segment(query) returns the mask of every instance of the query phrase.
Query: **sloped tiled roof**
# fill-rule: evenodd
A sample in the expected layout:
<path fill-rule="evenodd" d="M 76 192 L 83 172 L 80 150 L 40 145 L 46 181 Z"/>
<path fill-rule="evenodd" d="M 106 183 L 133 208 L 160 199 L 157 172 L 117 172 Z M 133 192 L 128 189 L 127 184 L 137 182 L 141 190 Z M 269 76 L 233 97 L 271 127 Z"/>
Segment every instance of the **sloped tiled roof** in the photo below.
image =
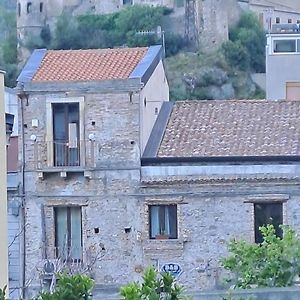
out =
<path fill-rule="evenodd" d="M 252 156 L 271 156 L 300 155 L 300 101 L 234 100 L 213 100 L 211 101 L 192 101 L 176 102 L 174 106 L 161 143 L 158 152 L 158 157 L 207 157 Z"/>
<path fill-rule="evenodd" d="M 257 0 L 251 0 L 250 2 L 251 4 L 262 5 L 271 6 L 279 10 L 300 12 L 300 4 L 299 0 Z"/>
<path fill-rule="evenodd" d="M 134 69 L 144 56 L 146 53 L 148 48 L 142 48 L 103 49 L 85 50 L 48 50 L 32 79 L 34 82 L 55 81 L 76 81 L 99 80 L 127 79 Z"/>

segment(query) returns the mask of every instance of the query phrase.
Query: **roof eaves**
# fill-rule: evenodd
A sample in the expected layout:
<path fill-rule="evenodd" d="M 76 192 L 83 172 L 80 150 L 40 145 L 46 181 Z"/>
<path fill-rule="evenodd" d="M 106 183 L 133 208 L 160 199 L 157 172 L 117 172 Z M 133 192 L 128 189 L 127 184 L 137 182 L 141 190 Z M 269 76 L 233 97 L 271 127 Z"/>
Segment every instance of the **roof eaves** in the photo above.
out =
<path fill-rule="evenodd" d="M 31 81 L 41 63 L 47 52 L 47 49 L 35 49 L 34 51 L 28 60 L 20 74 L 17 79 L 17 82 L 23 84 L 21 83 L 26 83 Z"/>
<path fill-rule="evenodd" d="M 162 140 L 164 135 L 165 130 L 167 126 L 169 118 L 171 114 L 173 106 L 173 102 L 164 102 L 161 108 L 158 116 L 152 130 L 144 151 L 143 156 L 144 157 L 156 157 Z"/>
<path fill-rule="evenodd" d="M 79 91 L 85 93 L 109 93 L 132 92 L 139 92 L 141 88 L 141 84 L 139 79 L 133 79 L 125 79 L 103 80 L 97 80 L 93 81 L 89 80 L 85 81 L 54 81 L 28 82 L 23 85 L 22 90 L 26 92 L 64 92 L 72 90 L 73 91 Z"/>
<path fill-rule="evenodd" d="M 157 165 L 177 164 L 188 163 L 188 164 L 193 163 L 232 163 L 236 164 L 243 163 L 250 163 L 255 164 L 266 163 L 289 162 L 291 163 L 296 162 L 300 162 L 300 155 L 285 155 L 283 156 L 214 156 L 192 157 L 142 157 L 141 162 L 142 162 L 142 166 Z"/>
<path fill-rule="evenodd" d="M 142 83 L 146 84 L 159 62 L 162 58 L 163 53 L 161 45 L 157 45 L 153 46 L 150 46 L 147 51 L 147 52 L 140 62 L 139 62 L 135 68 L 129 76 L 129 78 L 140 78 Z"/>

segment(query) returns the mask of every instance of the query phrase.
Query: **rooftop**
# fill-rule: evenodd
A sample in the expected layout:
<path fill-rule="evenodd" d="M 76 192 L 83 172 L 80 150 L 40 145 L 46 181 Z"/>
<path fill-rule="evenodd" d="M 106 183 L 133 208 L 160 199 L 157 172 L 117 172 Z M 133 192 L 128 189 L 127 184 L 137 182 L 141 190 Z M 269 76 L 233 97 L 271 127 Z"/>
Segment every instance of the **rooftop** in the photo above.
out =
<path fill-rule="evenodd" d="M 47 50 L 31 80 L 35 82 L 54 81 L 78 81 L 101 80 L 124 79 L 128 78 L 138 64 L 145 55 L 148 48 L 133 48 L 111 49 L 78 50 Z"/>
<path fill-rule="evenodd" d="M 282 100 L 278 101 L 258 100 L 211 100 L 207 101 L 190 101 L 176 102 L 174 105 L 160 143 L 157 153 L 157 157 L 208 157 L 265 156 L 293 156 L 300 155 L 300 101 L 292 101 Z"/>

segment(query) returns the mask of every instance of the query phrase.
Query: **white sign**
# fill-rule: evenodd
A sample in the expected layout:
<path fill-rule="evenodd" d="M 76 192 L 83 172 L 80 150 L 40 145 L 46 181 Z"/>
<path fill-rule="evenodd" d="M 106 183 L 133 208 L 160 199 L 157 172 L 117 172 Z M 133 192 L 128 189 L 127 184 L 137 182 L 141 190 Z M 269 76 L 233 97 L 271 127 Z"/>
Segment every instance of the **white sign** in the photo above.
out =
<path fill-rule="evenodd" d="M 179 277 L 181 275 L 182 271 L 182 270 L 181 266 L 177 263 L 166 263 L 164 264 L 163 264 L 161 268 L 161 272 L 166 272 L 170 273 L 173 277 Z"/>

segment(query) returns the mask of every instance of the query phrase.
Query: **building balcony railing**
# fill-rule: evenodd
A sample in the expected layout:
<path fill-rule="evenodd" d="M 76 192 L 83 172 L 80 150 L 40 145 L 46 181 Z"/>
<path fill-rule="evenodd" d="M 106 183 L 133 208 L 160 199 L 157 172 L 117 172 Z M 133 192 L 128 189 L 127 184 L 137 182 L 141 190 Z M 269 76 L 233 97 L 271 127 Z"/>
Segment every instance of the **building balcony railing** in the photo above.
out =
<path fill-rule="evenodd" d="M 95 166 L 95 142 L 90 140 L 65 142 L 66 141 L 56 141 L 34 142 L 34 168 L 38 171 L 45 172 L 66 171 L 68 172 L 93 169 Z"/>
<path fill-rule="evenodd" d="M 96 263 L 103 257 L 104 253 L 101 249 L 97 251 L 94 246 L 90 249 L 86 249 L 82 247 L 61 248 L 59 247 L 46 247 L 44 253 L 45 257 L 43 261 L 43 273 L 46 275 L 50 275 L 54 273 L 62 272 L 73 273 L 91 273 Z"/>

